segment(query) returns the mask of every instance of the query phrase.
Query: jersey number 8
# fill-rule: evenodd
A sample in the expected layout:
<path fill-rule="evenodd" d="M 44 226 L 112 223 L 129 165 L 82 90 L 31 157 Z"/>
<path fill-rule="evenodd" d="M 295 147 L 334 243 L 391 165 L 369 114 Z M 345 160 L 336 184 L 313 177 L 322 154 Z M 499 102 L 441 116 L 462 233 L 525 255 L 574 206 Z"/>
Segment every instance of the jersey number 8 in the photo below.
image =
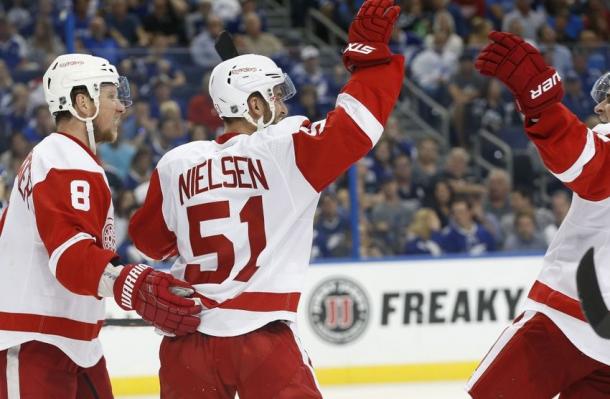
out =
<path fill-rule="evenodd" d="M 90 186 L 88 182 L 84 180 L 73 180 L 70 185 L 71 197 L 71 202 L 74 209 L 85 211 L 89 211 L 90 207 L 89 192 L 90 194 Z"/>

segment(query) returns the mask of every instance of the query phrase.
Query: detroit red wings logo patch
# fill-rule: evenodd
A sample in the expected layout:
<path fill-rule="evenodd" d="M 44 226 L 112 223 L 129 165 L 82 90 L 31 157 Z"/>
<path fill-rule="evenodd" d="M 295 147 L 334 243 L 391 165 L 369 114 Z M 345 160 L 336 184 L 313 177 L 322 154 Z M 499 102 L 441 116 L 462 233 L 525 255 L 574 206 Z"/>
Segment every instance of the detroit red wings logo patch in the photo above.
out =
<path fill-rule="evenodd" d="M 109 250 L 116 251 L 116 236 L 114 228 L 114 222 L 113 218 L 108 217 L 103 229 L 102 236 L 102 242 L 103 248 Z"/>

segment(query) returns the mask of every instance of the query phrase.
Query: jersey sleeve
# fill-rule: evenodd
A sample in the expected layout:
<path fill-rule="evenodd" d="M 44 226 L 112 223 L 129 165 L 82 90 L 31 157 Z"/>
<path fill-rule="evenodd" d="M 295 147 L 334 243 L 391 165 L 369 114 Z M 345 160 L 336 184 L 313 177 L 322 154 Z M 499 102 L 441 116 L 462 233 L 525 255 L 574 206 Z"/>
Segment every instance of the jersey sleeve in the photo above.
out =
<path fill-rule="evenodd" d="M 537 122 L 525 127 L 528 136 L 536 146 L 545 165 L 551 173 L 582 198 L 592 201 L 598 201 L 610 197 L 610 175 L 606 164 L 610 163 L 610 137 L 596 133 L 590 129 L 562 104 L 556 104 L 545 111 Z"/>
<path fill-rule="evenodd" d="M 113 249 L 104 248 L 103 230 L 106 225 L 111 199 L 110 191 L 102 175 L 98 173 L 79 170 L 63 170 L 51 169 L 43 180 L 34 185 L 32 195 L 37 229 L 49 256 L 49 266 L 53 274 L 62 285 L 76 294 L 97 296 L 99 280 L 106 265 L 117 256 Z"/>
<path fill-rule="evenodd" d="M 299 170 L 315 190 L 320 192 L 344 172 L 348 167 L 366 154 L 379 140 L 387 120 L 394 107 L 401 89 L 404 76 L 404 60 L 402 56 L 395 55 L 390 63 L 356 70 L 338 96 L 335 109 L 328 114 L 325 120 L 313 123 L 306 121 L 302 127 L 303 132 L 292 134 L 296 163 Z"/>
<path fill-rule="evenodd" d="M 177 254 L 177 243 L 175 234 L 168 228 L 162 213 L 163 196 L 160 185 L 158 170 L 155 169 L 151 177 L 145 200 L 141 208 L 138 209 L 132 217 L 129 224 L 129 234 L 136 248 L 149 257 L 154 259 L 161 260 L 173 256 Z"/>

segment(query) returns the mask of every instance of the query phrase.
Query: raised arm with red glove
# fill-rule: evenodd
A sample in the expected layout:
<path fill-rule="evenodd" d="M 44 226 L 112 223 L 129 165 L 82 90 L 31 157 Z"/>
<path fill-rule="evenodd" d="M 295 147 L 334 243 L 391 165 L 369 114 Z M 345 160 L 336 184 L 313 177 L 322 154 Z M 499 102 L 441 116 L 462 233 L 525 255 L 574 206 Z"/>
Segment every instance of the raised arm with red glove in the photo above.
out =
<path fill-rule="evenodd" d="M 560 77 L 556 70 L 546 64 L 542 55 L 538 50 L 518 36 L 510 33 L 493 31 L 489 34 L 489 38 L 492 42 L 483 49 L 475 61 L 475 68 L 484 75 L 495 77 L 504 83 L 513 93 L 519 111 L 529 118 L 536 118 L 543 111 L 550 106 L 561 101 L 564 92 Z"/>
<path fill-rule="evenodd" d="M 394 5 L 393 0 L 366 0 L 363 4 L 349 27 L 348 36 L 349 41 L 343 53 L 343 62 L 346 68 L 351 72 L 358 68 L 381 64 L 390 62 L 392 54 L 388 46 L 388 43 L 391 36 L 394 24 L 397 19 L 400 12 L 400 7 Z"/>
<path fill-rule="evenodd" d="M 125 310 L 135 310 L 143 319 L 169 335 L 182 336 L 196 331 L 200 321 L 198 315 L 203 308 L 193 299 L 186 297 L 195 292 L 190 284 L 175 278 L 170 274 L 158 271 L 146 265 L 140 264 L 129 264 L 120 266 L 107 265 L 100 282 L 99 292 L 100 296 L 113 296 L 118 305 Z"/>

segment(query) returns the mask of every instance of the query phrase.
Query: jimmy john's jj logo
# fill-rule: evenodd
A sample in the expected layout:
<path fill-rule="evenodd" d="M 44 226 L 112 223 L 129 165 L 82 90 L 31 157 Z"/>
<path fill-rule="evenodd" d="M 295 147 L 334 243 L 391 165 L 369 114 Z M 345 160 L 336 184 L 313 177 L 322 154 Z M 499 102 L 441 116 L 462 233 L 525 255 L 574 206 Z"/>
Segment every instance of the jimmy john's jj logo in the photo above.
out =
<path fill-rule="evenodd" d="M 362 334 L 366 327 L 370 318 L 369 301 L 363 289 L 353 281 L 343 278 L 333 278 L 323 282 L 314 289 L 308 305 L 308 314 L 310 323 L 317 336 L 330 343 L 341 344 L 352 342 Z"/>

